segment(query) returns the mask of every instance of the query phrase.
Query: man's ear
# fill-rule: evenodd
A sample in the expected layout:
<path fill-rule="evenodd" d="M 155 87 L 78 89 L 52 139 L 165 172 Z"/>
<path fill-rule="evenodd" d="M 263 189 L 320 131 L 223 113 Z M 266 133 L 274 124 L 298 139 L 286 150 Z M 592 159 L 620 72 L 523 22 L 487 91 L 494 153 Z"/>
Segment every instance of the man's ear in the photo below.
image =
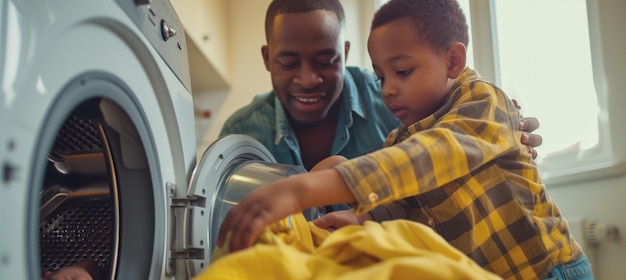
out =
<path fill-rule="evenodd" d="M 344 46 L 344 62 L 347 63 L 348 56 L 351 44 L 350 41 L 345 41 Z"/>
<path fill-rule="evenodd" d="M 452 46 L 448 48 L 447 52 L 448 56 L 448 77 L 451 79 L 456 79 L 462 72 L 465 68 L 466 64 L 466 49 L 465 45 L 459 42 L 455 42 Z"/>
<path fill-rule="evenodd" d="M 268 46 L 267 45 L 263 45 L 261 49 L 263 59 L 265 67 L 267 71 L 270 71 L 269 54 Z"/>

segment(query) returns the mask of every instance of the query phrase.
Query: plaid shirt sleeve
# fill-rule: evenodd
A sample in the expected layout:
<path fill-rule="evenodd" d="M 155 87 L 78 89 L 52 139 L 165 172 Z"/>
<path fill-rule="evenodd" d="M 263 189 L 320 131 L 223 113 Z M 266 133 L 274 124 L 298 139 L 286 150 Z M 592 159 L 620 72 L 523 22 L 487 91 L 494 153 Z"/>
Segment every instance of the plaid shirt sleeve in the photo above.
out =
<path fill-rule="evenodd" d="M 520 149 L 519 141 L 521 134 L 516 130 L 519 117 L 518 112 L 504 94 L 491 84 L 479 81 L 465 83 L 450 94 L 448 101 L 444 106 L 432 115 L 408 127 L 401 127 L 390 134 L 386 143 L 387 147 L 372 153 L 346 162 L 336 167 L 356 197 L 356 212 L 361 213 L 371 210 L 379 205 L 388 204 L 394 201 L 399 204 L 403 203 L 400 199 L 425 193 L 445 185 L 466 175 L 513 149 Z M 405 208 L 402 204 L 397 208 Z"/>

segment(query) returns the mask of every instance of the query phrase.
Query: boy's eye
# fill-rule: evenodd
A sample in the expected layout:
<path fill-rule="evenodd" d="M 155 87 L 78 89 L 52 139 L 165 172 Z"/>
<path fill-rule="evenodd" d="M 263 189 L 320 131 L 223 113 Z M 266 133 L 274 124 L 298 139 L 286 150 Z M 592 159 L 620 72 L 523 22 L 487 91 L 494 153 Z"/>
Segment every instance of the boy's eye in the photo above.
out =
<path fill-rule="evenodd" d="M 382 76 L 378 76 L 376 79 L 376 81 L 380 82 L 381 86 L 384 82 L 385 78 Z"/>
<path fill-rule="evenodd" d="M 395 72 L 400 76 L 405 77 L 409 75 L 412 71 L 412 69 L 408 69 L 410 70 L 400 70 Z"/>

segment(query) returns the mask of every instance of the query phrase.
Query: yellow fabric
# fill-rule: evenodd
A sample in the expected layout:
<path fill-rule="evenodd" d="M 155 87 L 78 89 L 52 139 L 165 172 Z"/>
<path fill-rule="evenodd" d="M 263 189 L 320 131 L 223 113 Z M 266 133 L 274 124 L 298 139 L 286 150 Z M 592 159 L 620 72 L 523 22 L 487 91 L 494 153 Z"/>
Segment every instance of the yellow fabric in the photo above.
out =
<path fill-rule="evenodd" d="M 445 240 L 431 229 L 421 224 L 406 220 L 397 220 L 381 223 L 367 222 L 362 226 L 347 226 L 331 233 L 318 228 L 306 221 L 302 215 L 292 215 L 290 228 L 286 219 L 267 228 L 258 238 L 256 245 L 248 249 L 230 254 L 226 248 L 220 248 L 215 251 L 212 264 L 203 272 L 195 280 L 216 279 L 417 279 L 502 279 L 483 269 L 462 253 L 448 244 Z"/>

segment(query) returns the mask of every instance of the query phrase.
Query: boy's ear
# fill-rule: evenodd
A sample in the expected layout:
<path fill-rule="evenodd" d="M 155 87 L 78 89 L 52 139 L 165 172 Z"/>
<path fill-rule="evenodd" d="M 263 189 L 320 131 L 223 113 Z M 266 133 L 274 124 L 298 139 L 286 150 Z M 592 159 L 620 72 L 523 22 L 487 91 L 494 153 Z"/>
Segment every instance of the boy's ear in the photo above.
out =
<path fill-rule="evenodd" d="M 269 65 L 270 67 L 269 60 L 269 52 L 268 47 L 267 45 L 263 45 L 261 49 L 263 59 L 265 67 L 267 71 L 270 71 Z"/>
<path fill-rule="evenodd" d="M 465 68 L 466 64 L 466 49 L 465 45 L 459 42 L 455 42 L 452 46 L 448 48 L 448 63 L 449 61 L 448 70 L 448 75 L 450 79 L 456 79 L 462 72 Z"/>

